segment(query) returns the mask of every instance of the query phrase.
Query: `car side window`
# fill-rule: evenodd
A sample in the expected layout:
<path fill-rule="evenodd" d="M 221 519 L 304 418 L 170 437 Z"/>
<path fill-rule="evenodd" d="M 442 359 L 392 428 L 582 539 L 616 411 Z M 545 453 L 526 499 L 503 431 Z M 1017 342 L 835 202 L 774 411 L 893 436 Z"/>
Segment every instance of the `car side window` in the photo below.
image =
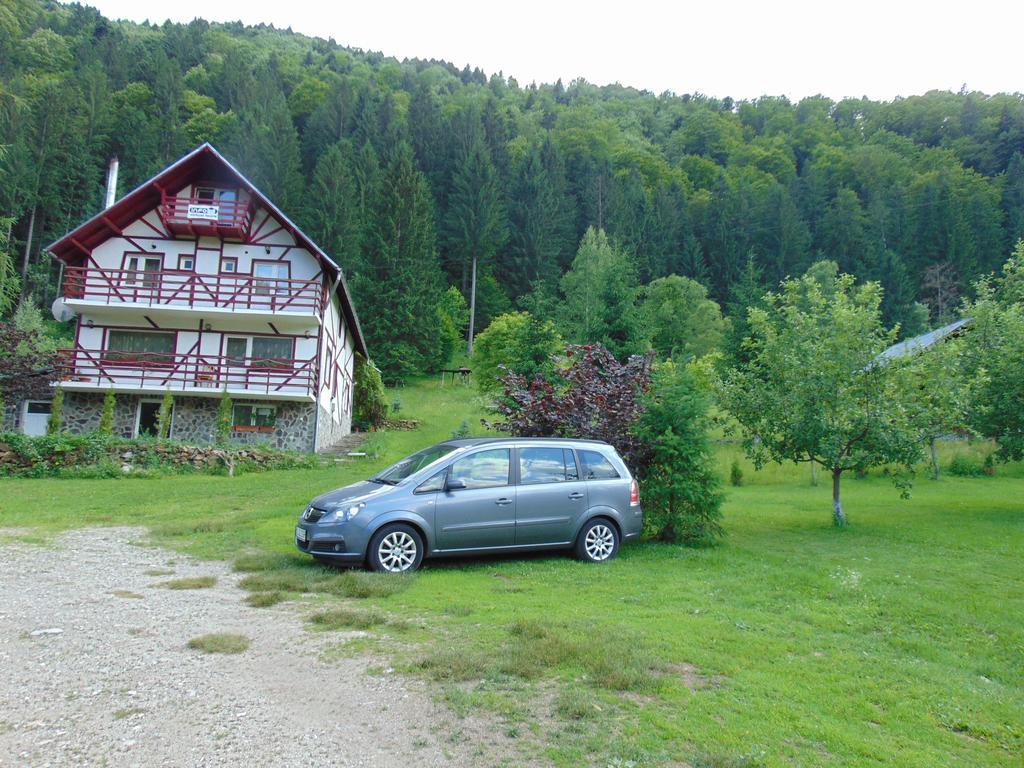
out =
<path fill-rule="evenodd" d="M 520 484 L 524 485 L 563 482 L 567 480 L 566 453 L 561 447 L 525 447 L 519 449 Z M 572 468 L 575 472 L 575 462 Z"/>
<path fill-rule="evenodd" d="M 415 493 L 423 493 L 439 491 L 444 488 L 447 470 L 442 470 L 423 482 L 415 489 Z"/>
<path fill-rule="evenodd" d="M 484 450 L 458 460 L 451 465 L 450 472 L 450 480 L 460 480 L 464 482 L 467 489 L 475 489 L 509 485 L 510 456 L 510 448 Z"/>
<path fill-rule="evenodd" d="M 619 473 L 605 456 L 596 451 L 580 450 L 579 453 L 584 469 L 584 476 L 587 480 L 608 479 L 620 478 Z"/>

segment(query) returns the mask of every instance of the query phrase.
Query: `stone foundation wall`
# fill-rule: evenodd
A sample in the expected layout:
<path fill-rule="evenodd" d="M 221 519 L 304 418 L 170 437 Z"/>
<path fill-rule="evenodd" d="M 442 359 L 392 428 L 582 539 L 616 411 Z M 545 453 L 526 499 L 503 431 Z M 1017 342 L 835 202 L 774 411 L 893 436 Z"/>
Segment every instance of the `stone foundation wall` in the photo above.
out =
<path fill-rule="evenodd" d="M 239 445 L 267 445 L 280 450 L 309 451 L 314 450 L 314 432 L 316 428 L 317 406 L 312 402 L 274 402 L 276 409 L 276 427 L 270 432 L 232 432 L 230 442 Z M 216 414 L 220 403 L 219 398 L 189 397 L 175 397 L 170 437 L 175 441 L 199 445 L 209 445 L 215 441 Z M 64 428 L 71 433 L 85 433 L 98 429 L 104 398 L 104 393 L 66 392 L 63 413 Z M 160 398 L 118 393 L 114 422 L 114 434 L 129 438 L 134 435 L 139 400 L 156 400 Z M 258 400 L 233 399 L 233 404 L 266 403 Z"/>
<path fill-rule="evenodd" d="M 62 413 L 63 428 L 68 432 L 80 434 L 94 431 L 98 429 L 102 413 L 105 393 L 87 393 L 66 391 Z M 113 433 L 117 436 L 131 438 L 134 431 L 139 397 L 132 395 L 118 395 L 115 402 Z"/>
<path fill-rule="evenodd" d="M 351 416 L 345 416 L 341 423 L 335 422 L 329 412 L 317 402 L 316 407 L 318 424 L 316 438 L 316 451 L 320 451 L 335 445 L 351 433 Z"/>

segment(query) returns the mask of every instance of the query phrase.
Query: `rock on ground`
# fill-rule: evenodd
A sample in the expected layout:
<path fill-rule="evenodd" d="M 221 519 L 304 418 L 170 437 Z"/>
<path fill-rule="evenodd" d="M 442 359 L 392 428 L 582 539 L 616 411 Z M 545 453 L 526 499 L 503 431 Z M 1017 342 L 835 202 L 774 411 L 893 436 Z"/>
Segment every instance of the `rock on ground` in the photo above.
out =
<path fill-rule="evenodd" d="M 146 539 L 143 529 L 105 528 L 68 532 L 47 547 L 0 541 L 0 766 L 405 766 L 485 765 L 492 762 L 478 733 L 486 730 L 452 718 L 422 684 L 388 674 L 368 675 L 367 667 L 384 664 L 363 654 L 321 653 L 347 636 L 336 633 L 311 633 L 302 626 L 307 609 L 286 603 L 269 609 L 248 607 L 227 563 L 200 562 L 166 550 L 136 545 Z M 207 654 L 185 647 L 190 638 L 212 632 L 242 633 L 253 641 L 248 651 L 235 655 Z M 198 590 L 171 590 L 155 586 L 169 578 L 216 575 L 216 587 Z M 173 570 L 173 575 L 146 575 L 154 569 Z"/>

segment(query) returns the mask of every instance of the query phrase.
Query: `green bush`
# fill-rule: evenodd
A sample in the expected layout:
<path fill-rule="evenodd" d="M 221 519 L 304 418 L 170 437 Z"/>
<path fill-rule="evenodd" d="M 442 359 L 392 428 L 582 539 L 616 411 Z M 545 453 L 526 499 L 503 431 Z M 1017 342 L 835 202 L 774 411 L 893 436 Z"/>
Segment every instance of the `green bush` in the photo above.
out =
<path fill-rule="evenodd" d="M 370 362 L 360 354 L 356 352 L 355 365 L 354 411 L 353 416 L 354 425 L 364 429 L 382 426 L 387 416 L 387 407 L 385 401 L 385 390 L 380 371 Z"/>
<path fill-rule="evenodd" d="M 116 403 L 116 396 L 113 389 L 108 389 L 104 397 L 103 408 L 97 432 L 103 435 L 113 435 L 114 418 Z"/>
<path fill-rule="evenodd" d="M 222 445 L 228 443 L 231 433 L 233 417 L 233 403 L 225 388 L 221 397 L 215 419 L 215 440 L 217 444 Z"/>
<path fill-rule="evenodd" d="M 979 462 L 974 458 L 968 455 L 958 453 L 950 460 L 947 470 L 950 475 L 961 477 L 979 477 L 991 473 L 986 470 L 985 464 Z"/>
<path fill-rule="evenodd" d="M 157 415 L 157 439 L 161 441 L 165 441 L 169 438 L 174 402 L 171 392 L 167 390 L 162 398 Z"/>
<path fill-rule="evenodd" d="M 707 403 L 687 370 L 668 361 L 655 369 L 652 389 L 645 396 L 645 410 L 637 423 L 636 432 L 642 442 L 647 460 L 640 469 L 645 517 L 644 522 L 648 535 L 660 540 L 693 545 L 707 544 L 724 534 L 720 522 L 722 497 L 707 435 Z"/>
<path fill-rule="evenodd" d="M 730 484 L 735 487 L 743 486 L 743 472 L 738 459 L 734 459 L 730 468 Z"/>
<path fill-rule="evenodd" d="M 63 426 L 62 415 L 62 411 L 64 400 L 64 392 L 59 386 L 55 391 L 51 404 L 51 412 L 47 424 L 47 435 L 55 435 L 60 433 Z"/>
<path fill-rule="evenodd" d="M 487 394 L 501 389 L 500 379 L 504 372 L 501 367 L 521 375 L 529 382 L 538 374 L 549 372 L 554 367 L 550 358 L 564 349 L 564 343 L 552 321 L 537 319 L 525 311 L 500 315 L 481 333 L 476 337 L 473 358 L 474 375 L 479 388 Z"/>

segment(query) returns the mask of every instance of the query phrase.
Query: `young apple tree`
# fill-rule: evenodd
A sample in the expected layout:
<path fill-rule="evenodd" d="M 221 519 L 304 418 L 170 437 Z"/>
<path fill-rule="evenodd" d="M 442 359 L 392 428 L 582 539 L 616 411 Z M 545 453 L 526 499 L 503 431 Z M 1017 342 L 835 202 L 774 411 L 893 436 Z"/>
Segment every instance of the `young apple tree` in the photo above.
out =
<path fill-rule="evenodd" d="M 878 355 L 895 341 L 895 331 L 883 328 L 880 309 L 882 291 L 877 283 L 855 285 L 853 276 L 843 274 L 825 289 L 812 274 L 783 282 L 780 292 L 767 294 L 764 307 L 749 309 L 750 334 L 744 341 L 744 361 L 724 370 L 716 382 L 720 401 L 744 429 L 744 449 L 758 468 L 770 461 L 816 462 L 831 473 L 833 484 L 833 521 L 838 527 L 847 524 L 840 496 L 842 473 L 889 463 L 911 465 L 921 456 L 921 437 L 913 422 L 912 389 L 905 364 L 878 364 Z"/>

